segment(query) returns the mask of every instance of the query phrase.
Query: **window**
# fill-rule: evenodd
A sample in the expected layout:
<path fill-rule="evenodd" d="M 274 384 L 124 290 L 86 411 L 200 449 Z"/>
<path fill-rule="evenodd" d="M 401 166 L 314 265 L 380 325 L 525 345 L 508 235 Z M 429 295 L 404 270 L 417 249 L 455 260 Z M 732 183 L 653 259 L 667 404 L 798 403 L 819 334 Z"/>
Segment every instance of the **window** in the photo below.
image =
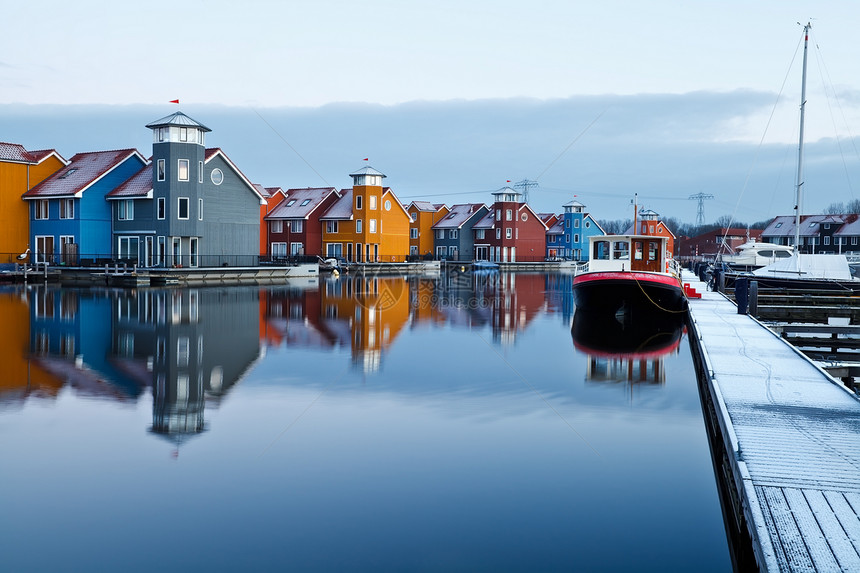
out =
<path fill-rule="evenodd" d="M 165 159 L 157 159 L 157 181 L 165 181 Z"/>
<path fill-rule="evenodd" d="M 287 205 L 285 206 L 290 207 L 296 203 L 296 199 L 290 199 L 287 204 Z"/>
<path fill-rule="evenodd" d="M 303 228 L 303 220 L 290 220 L 289 223 L 289 229 L 291 233 L 298 233 L 302 232 Z"/>
<path fill-rule="evenodd" d="M 189 198 L 185 197 L 178 197 L 178 213 L 177 218 L 181 220 L 187 220 L 189 217 Z"/>
<path fill-rule="evenodd" d="M 824 229 L 827 230 L 831 229 L 830 228 L 830 223 L 825 223 L 824 225 Z"/>
<path fill-rule="evenodd" d="M 823 239 L 823 244 L 826 245 L 830 245 L 830 241 L 831 237 L 829 236 L 824 236 Z"/>
<path fill-rule="evenodd" d="M 510 227 L 505 229 L 505 233 L 506 239 L 511 239 L 512 237 L 512 227 L 511 229 Z"/>
<path fill-rule="evenodd" d="M 458 230 L 456 229 L 451 229 L 453 230 L 449 230 L 449 239 L 457 239 L 458 237 Z"/>
<path fill-rule="evenodd" d="M 203 219 L 203 198 L 199 198 L 198 201 L 198 220 L 202 221 Z"/>
<path fill-rule="evenodd" d="M 438 229 L 436 233 L 436 238 L 440 239 L 444 239 L 445 235 L 445 231 L 442 229 Z"/>
<path fill-rule="evenodd" d="M 495 215 L 495 220 L 501 220 L 501 209 L 497 209 Z"/>
<path fill-rule="evenodd" d="M 161 220 L 165 219 L 166 215 L 166 203 L 165 198 L 157 198 L 157 218 Z"/>
<path fill-rule="evenodd" d="M 565 237 L 565 243 L 570 243 L 571 237 L 569 234 L 566 234 Z"/>
<path fill-rule="evenodd" d="M 38 200 L 35 204 L 35 219 L 49 219 L 49 200 Z"/>
<path fill-rule="evenodd" d="M 778 222 L 775 227 L 775 228 L 779 228 L 781 227 L 783 223 L 782 222 Z"/>
<path fill-rule="evenodd" d="M 271 256 L 276 259 L 281 258 L 285 258 L 286 256 L 287 244 L 284 242 L 273 242 L 271 245 Z"/>
<path fill-rule="evenodd" d="M 158 129 L 158 141 L 161 142 L 165 141 L 165 138 L 167 134 L 167 129 L 166 127 L 162 127 Z"/>
<path fill-rule="evenodd" d="M 137 262 L 139 255 L 139 242 L 138 237 L 118 237 L 118 255 L 120 259 L 128 260 Z"/>
<path fill-rule="evenodd" d="M 501 228 L 496 228 L 496 239 L 500 239 L 501 237 Z"/>
<path fill-rule="evenodd" d="M 355 198 L 355 208 L 358 210 L 362 209 L 362 196 L 360 195 L 356 195 Z"/>
<path fill-rule="evenodd" d="M 478 239 L 484 239 L 485 237 L 485 230 L 483 229 L 479 229 L 475 230 L 475 238 Z"/>
<path fill-rule="evenodd" d="M 587 220 L 584 224 L 585 229 L 590 228 L 590 222 L 588 221 Z"/>
<path fill-rule="evenodd" d="M 507 209 L 505 213 L 506 219 L 507 221 L 511 221 L 512 219 L 512 211 L 511 209 Z"/>
<path fill-rule="evenodd" d="M 283 222 L 280 220 L 272 220 L 274 221 L 270 221 L 270 231 L 273 233 L 282 233 L 283 229 Z"/>
<path fill-rule="evenodd" d="M 377 220 L 375 219 L 370 219 L 369 222 L 369 232 L 372 233 L 376 233 L 377 231 Z"/>
<path fill-rule="evenodd" d="M 60 199 L 59 204 L 60 215 L 60 219 L 74 219 L 74 199 Z"/>
<path fill-rule="evenodd" d="M 329 233 L 338 233 L 338 222 L 336 221 L 327 221 L 326 224 L 326 231 Z"/>
<path fill-rule="evenodd" d="M 355 228 L 355 232 L 358 233 L 362 232 L 362 221 L 361 219 L 357 219 L 356 221 Z"/>
<path fill-rule="evenodd" d="M 198 181 L 199 183 L 203 183 L 203 173 L 204 175 L 203 162 L 199 160 L 198 165 Z"/>
<path fill-rule="evenodd" d="M 294 256 L 297 255 L 304 255 L 303 243 L 297 242 L 292 242 L 290 245 L 290 254 Z"/>
<path fill-rule="evenodd" d="M 117 203 L 117 218 L 120 220 L 134 220 L 134 202 L 131 200 L 122 200 Z"/>
<path fill-rule="evenodd" d="M 311 201 L 311 199 L 305 199 L 301 204 L 302 207 L 307 206 Z"/>
<path fill-rule="evenodd" d="M 189 181 L 189 159 L 178 159 L 178 181 Z"/>
<path fill-rule="evenodd" d="M 854 236 L 856 237 L 851 237 L 851 245 L 857 245 L 858 243 L 858 237 Z"/>
<path fill-rule="evenodd" d="M 370 197 L 369 195 L 369 209 L 373 209 L 373 210 L 377 209 L 377 198 L 375 195 L 371 195 Z"/>
<path fill-rule="evenodd" d="M 184 142 L 188 141 L 188 131 L 187 127 L 181 127 L 180 130 L 180 142 Z"/>
<path fill-rule="evenodd" d="M 574 234 L 573 237 L 573 242 L 578 244 L 580 242 L 580 238 L 579 234 Z"/>
<path fill-rule="evenodd" d="M 575 219 L 577 220 L 574 220 L 574 228 L 578 228 L 580 227 L 580 223 L 579 219 Z"/>

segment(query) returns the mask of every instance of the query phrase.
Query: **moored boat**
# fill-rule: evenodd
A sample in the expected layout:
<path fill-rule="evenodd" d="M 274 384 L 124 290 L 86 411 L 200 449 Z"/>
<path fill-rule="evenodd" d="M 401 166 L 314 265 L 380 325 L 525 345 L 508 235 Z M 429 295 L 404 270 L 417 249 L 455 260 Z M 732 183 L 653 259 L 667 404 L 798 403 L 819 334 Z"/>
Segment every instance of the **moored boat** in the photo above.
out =
<path fill-rule="evenodd" d="M 676 263 L 667 251 L 667 238 L 658 236 L 634 235 L 591 236 L 589 248 L 590 258 L 587 270 L 577 274 L 573 281 L 573 295 L 577 308 L 594 313 L 614 314 L 623 313 L 662 313 L 679 314 L 686 311 L 687 300 Z"/>

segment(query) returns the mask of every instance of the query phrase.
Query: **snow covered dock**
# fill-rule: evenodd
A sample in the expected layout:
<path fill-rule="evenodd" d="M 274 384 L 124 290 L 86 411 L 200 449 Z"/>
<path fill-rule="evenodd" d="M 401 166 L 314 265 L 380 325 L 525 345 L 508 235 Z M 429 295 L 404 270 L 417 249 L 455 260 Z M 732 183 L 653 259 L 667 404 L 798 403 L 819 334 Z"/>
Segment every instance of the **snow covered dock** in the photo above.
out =
<path fill-rule="evenodd" d="M 689 301 L 694 349 L 700 359 L 732 471 L 738 508 L 743 513 L 757 562 L 761 571 L 860 571 L 860 400 L 799 352 L 754 319 L 738 313 L 735 305 L 718 293 L 708 291 L 691 273 L 684 276 L 704 297 Z"/>

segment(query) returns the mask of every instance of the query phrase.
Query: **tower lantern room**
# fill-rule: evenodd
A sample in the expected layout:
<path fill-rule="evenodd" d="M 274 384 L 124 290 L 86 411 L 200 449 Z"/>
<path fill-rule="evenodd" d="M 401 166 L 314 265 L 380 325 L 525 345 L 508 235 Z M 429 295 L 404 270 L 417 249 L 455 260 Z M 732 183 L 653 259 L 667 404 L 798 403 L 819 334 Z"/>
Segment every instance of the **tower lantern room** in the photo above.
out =
<path fill-rule="evenodd" d="M 175 113 L 150 123 L 145 126 L 153 130 L 153 144 L 162 143 L 182 143 L 197 144 L 201 146 L 205 146 L 205 133 L 212 130 L 181 112 L 175 112 Z"/>
<path fill-rule="evenodd" d="M 362 186 L 382 186 L 382 179 L 386 177 L 384 174 L 369 166 L 367 166 L 349 175 L 353 178 L 353 187 Z"/>

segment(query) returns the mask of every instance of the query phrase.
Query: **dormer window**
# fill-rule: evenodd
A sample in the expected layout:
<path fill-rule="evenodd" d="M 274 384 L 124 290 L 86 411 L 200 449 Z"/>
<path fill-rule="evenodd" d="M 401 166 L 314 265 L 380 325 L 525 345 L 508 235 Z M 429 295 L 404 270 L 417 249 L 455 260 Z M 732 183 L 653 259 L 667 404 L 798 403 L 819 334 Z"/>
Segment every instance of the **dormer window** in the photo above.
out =
<path fill-rule="evenodd" d="M 779 228 L 781 227 L 783 223 L 782 222 L 778 222 L 775 227 L 775 228 Z"/>
<path fill-rule="evenodd" d="M 305 199 L 301 204 L 302 207 L 307 206 L 311 201 L 311 199 Z"/>
<path fill-rule="evenodd" d="M 287 205 L 285 206 L 290 207 L 296 203 L 296 200 L 294 199 L 290 199 L 287 204 Z"/>
<path fill-rule="evenodd" d="M 64 174 L 59 177 L 59 179 L 65 179 L 78 170 L 77 168 L 71 168 L 64 173 Z"/>

